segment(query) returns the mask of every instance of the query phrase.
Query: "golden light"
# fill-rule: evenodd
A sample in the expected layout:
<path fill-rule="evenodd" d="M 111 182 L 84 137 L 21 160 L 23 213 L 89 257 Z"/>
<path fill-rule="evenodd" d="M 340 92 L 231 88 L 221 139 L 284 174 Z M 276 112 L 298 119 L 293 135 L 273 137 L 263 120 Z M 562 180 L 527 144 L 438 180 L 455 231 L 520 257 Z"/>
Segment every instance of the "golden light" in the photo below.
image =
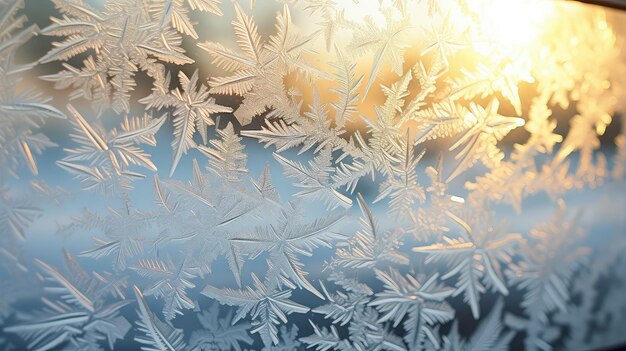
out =
<path fill-rule="evenodd" d="M 474 0 L 468 2 L 468 7 L 480 16 L 480 30 L 489 41 L 496 45 L 507 47 L 514 46 L 518 47 L 531 44 L 547 29 L 546 20 L 554 13 L 555 7 L 554 2 L 542 0 L 510 0 L 506 1 L 490 0 Z"/>

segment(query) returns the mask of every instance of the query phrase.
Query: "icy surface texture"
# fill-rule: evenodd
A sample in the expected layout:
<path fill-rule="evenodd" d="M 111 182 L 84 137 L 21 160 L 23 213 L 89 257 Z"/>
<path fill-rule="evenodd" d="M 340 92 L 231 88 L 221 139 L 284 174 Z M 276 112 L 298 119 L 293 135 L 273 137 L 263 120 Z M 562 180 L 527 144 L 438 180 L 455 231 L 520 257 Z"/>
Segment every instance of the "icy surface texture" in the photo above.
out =
<path fill-rule="evenodd" d="M 625 343 L 626 299 L 626 104 L 625 14 L 571 2 L 535 0 L 240 0 L 0 0 L 0 350 L 305 350 L 586 350 Z"/>

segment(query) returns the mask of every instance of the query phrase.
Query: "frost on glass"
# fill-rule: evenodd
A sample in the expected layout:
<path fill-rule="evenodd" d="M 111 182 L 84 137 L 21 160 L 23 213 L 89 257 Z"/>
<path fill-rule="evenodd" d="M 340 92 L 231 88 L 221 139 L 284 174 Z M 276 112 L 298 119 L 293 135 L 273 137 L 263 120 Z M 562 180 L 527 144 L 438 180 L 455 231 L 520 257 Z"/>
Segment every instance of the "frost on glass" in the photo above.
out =
<path fill-rule="evenodd" d="M 31 350 L 341 350 L 584 350 L 625 344 L 626 224 L 626 155 L 624 13 L 577 3 L 553 1 L 313 0 L 224 1 L 214 0 L 0 0 L 0 349 Z"/>

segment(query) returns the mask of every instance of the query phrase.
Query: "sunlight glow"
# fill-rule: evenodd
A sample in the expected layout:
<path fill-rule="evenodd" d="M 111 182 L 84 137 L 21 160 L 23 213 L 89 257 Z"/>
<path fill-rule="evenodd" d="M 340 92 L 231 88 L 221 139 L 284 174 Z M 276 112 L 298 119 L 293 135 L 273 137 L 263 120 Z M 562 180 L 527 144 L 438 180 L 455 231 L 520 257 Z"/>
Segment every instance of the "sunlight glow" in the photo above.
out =
<path fill-rule="evenodd" d="M 546 21 L 554 11 L 554 3 L 549 1 L 541 0 L 509 0 L 505 1 L 497 0 L 475 0 L 469 1 L 468 6 L 473 9 L 476 13 L 480 14 L 482 27 L 481 30 L 493 44 L 507 46 L 524 46 L 530 44 L 538 38 L 546 28 L 545 23 Z"/>

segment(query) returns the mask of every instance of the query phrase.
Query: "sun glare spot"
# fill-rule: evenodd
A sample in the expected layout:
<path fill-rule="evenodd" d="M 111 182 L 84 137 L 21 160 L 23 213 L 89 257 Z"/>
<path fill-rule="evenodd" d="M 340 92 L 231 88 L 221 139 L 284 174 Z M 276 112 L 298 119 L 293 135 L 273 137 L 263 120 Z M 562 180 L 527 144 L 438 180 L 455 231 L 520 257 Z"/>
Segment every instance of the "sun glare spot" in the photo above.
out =
<path fill-rule="evenodd" d="M 542 32 L 547 27 L 543 24 L 554 10 L 554 5 L 552 2 L 543 0 L 475 0 L 468 3 L 481 17 L 481 25 L 483 33 L 489 35 L 489 39 L 499 45 L 509 46 L 522 46 L 527 45 L 538 39 Z"/>

